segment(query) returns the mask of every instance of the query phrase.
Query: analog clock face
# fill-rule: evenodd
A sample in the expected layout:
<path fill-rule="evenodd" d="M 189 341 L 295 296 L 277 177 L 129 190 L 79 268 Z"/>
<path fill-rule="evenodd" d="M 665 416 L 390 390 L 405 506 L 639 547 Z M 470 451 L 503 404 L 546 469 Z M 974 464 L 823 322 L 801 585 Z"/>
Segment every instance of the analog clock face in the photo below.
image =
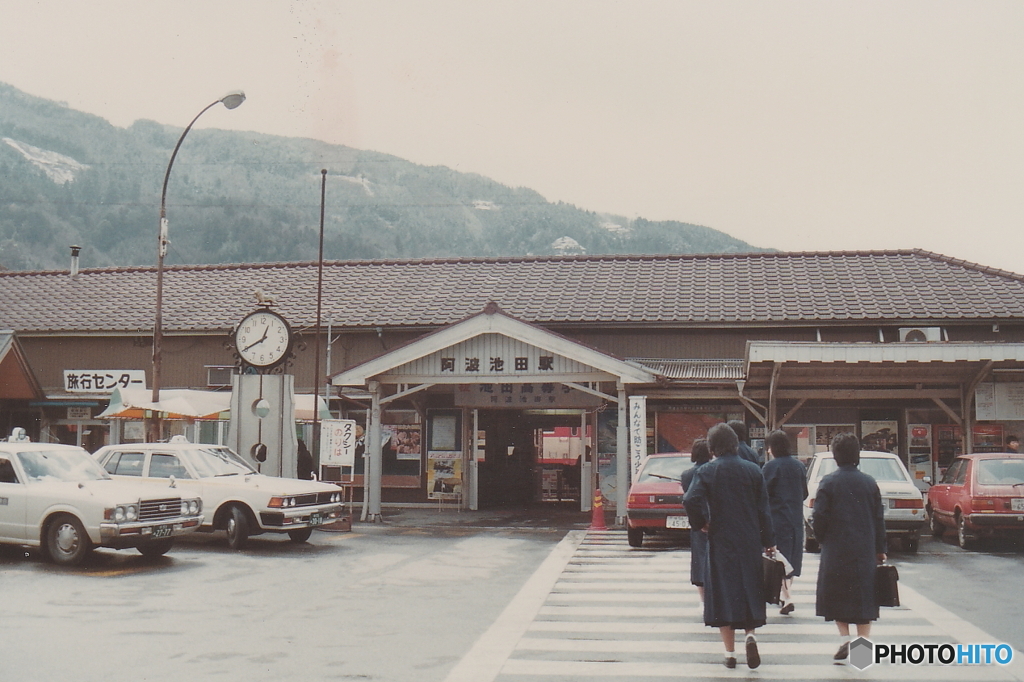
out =
<path fill-rule="evenodd" d="M 275 313 L 268 311 L 257 311 L 245 317 L 236 328 L 234 339 L 237 353 L 245 362 L 256 367 L 268 367 L 281 361 L 288 352 L 290 344 L 290 329 L 286 321 Z"/>

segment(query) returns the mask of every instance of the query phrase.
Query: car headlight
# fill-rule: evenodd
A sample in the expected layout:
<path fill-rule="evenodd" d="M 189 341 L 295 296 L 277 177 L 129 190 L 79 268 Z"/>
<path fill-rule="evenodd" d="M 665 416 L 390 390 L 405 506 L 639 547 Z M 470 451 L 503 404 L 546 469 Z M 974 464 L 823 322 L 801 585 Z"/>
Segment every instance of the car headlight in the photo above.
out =
<path fill-rule="evenodd" d="M 189 500 L 189 512 L 191 515 L 195 515 L 199 513 L 201 509 L 201 504 L 199 499 Z"/>
<path fill-rule="evenodd" d="M 126 505 L 125 508 L 125 512 L 126 520 L 130 522 L 137 520 L 138 516 L 138 507 L 135 505 Z"/>
<path fill-rule="evenodd" d="M 124 506 L 117 506 L 114 510 L 113 519 L 115 522 L 120 523 L 124 522 L 126 519 L 126 514 Z"/>

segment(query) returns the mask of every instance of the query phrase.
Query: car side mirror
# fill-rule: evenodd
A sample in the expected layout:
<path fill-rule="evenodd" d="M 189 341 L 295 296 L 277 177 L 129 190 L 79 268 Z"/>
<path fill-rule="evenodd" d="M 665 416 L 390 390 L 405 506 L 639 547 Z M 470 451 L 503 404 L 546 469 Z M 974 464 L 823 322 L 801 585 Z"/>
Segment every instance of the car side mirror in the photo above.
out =
<path fill-rule="evenodd" d="M 930 486 L 932 485 L 932 478 L 929 476 L 924 476 L 922 479 L 924 483 Z"/>

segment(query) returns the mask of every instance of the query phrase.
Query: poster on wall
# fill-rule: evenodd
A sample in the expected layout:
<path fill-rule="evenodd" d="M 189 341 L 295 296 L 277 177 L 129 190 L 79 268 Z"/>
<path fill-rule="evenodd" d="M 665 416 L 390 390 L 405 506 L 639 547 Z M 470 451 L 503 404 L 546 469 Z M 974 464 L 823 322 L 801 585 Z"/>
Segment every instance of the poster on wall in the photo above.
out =
<path fill-rule="evenodd" d="M 428 461 L 427 480 L 428 499 L 442 500 L 447 499 L 460 499 L 462 494 L 462 458 L 438 457 L 431 455 Z"/>
<path fill-rule="evenodd" d="M 987 382 L 978 385 L 975 391 L 975 419 L 980 420 L 1024 420 L 1024 382 L 1001 382 L 997 383 Z"/>
<path fill-rule="evenodd" d="M 706 437 L 707 431 L 716 424 L 726 421 L 724 413 L 664 412 L 656 412 L 656 435 L 655 452 L 661 453 L 674 452 L 689 452 L 695 440 Z M 755 436 L 752 429 L 751 438 L 764 438 L 763 435 Z"/>
<path fill-rule="evenodd" d="M 814 452 L 830 452 L 832 440 L 840 433 L 855 433 L 855 426 L 851 424 L 834 424 L 830 425 L 817 425 L 815 428 L 815 441 Z"/>
<path fill-rule="evenodd" d="M 441 453 L 454 451 L 458 449 L 458 417 L 453 414 L 432 414 L 431 419 L 431 428 L 429 450 L 431 454 L 435 452 Z M 439 456 L 452 456 L 440 454 Z"/>
<path fill-rule="evenodd" d="M 390 449 L 398 460 L 412 460 L 419 461 L 421 457 L 421 431 L 419 425 L 413 424 L 411 425 L 382 425 L 382 442 L 384 447 Z"/>
<path fill-rule="evenodd" d="M 973 428 L 973 451 L 978 453 L 987 452 L 999 452 L 1003 450 L 1003 429 L 1002 425 L 996 424 L 992 425 L 988 424 L 976 424 Z"/>
<path fill-rule="evenodd" d="M 898 422 L 894 420 L 886 421 L 861 421 L 861 445 L 863 450 L 898 453 Z"/>

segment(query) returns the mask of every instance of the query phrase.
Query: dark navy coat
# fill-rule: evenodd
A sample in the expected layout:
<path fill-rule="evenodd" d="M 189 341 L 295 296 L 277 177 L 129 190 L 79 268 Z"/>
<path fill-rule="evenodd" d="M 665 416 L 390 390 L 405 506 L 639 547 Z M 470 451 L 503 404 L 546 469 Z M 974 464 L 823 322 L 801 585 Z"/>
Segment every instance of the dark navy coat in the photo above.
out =
<path fill-rule="evenodd" d="M 886 552 L 886 542 L 882 500 L 877 484 L 872 477 L 859 471 L 854 465 L 847 465 L 824 477 L 819 484 L 815 497 L 812 527 L 816 539 L 821 545 L 821 554 L 817 584 L 816 613 L 826 619 L 849 623 L 867 623 L 878 618 L 879 610 L 875 594 L 874 580 L 877 555 Z"/>
<path fill-rule="evenodd" d="M 767 490 L 777 550 L 794 566 L 791 576 L 799 576 L 801 572 L 804 537 L 803 504 L 808 495 L 805 466 L 797 459 L 791 456 L 783 456 L 772 459 L 765 464 L 762 471 Z"/>
<path fill-rule="evenodd" d="M 774 536 L 764 480 L 757 465 L 740 458 L 735 452 L 719 456 L 699 468 L 684 497 L 684 503 L 694 532 L 699 532 L 704 525 L 708 526 L 708 547 L 705 565 L 705 591 L 704 620 L 707 625 L 715 627 L 729 626 L 739 629 L 750 629 L 762 626 L 766 620 L 766 608 L 763 591 L 763 568 L 761 556 L 765 548 L 774 545 Z"/>
<path fill-rule="evenodd" d="M 738 453 L 740 457 L 760 466 L 764 463 L 759 458 L 757 452 L 748 444 L 741 441 L 738 446 Z"/>
<path fill-rule="evenodd" d="M 691 527 L 690 534 L 691 568 L 691 584 L 698 586 L 703 586 L 705 581 L 705 566 L 708 542 L 706 533 L 697 528 Z M 680 482 L 685 493 L 690 487 L 697 470 L 706 464 L 706 462 L 694 465 L 682 473 Z"/>

